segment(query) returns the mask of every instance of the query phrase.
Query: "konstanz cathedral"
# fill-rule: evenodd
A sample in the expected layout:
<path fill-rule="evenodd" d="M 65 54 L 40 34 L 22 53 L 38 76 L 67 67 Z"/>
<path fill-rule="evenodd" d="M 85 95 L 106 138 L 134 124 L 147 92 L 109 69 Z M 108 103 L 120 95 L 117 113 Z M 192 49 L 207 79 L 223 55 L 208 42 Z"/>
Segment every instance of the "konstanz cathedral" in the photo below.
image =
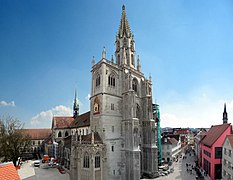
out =
<path fill-rule="evenodd" d="M 116 38 L 115 60 L 112 56 L 111 60 L 106 59 L 105 48 L 102 53 L 102 59 L 96 63 L 93 57 L 92 62 L 92 71 L 90 106 L 90 133 L 85 135 L 73 135 L 72 141 L 71 152 L 70 176 L 72 180 L 138 180 L 143 176 L 152 177 L 158 177 L 158 155 L 156 142 L 157 140 L 157 132 L 155 120 L 153 119 L 152 102 L 152 82 L 150 76 L 148 80 L 141 71 L 140 58 L 136 56 L 134 36 L 130 28 L 126 15 L 125 5 L 123 5 L 119 29 Z"/>

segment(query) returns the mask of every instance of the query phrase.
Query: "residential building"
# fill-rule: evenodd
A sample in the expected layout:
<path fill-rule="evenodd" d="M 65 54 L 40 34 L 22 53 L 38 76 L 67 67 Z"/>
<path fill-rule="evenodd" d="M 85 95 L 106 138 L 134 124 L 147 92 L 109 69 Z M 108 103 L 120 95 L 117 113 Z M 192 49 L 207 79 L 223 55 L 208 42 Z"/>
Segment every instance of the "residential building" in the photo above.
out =
<path fill-rule="evenodd" d="M 212 180 L 217 179 L 221 179 L 222 169 L 222 145 L 227 135 L 233 134 L 232 133 L 232 128 L 231 124 L 228 124 L 224 123 L 224 124 L 212 126 L 200 143 L 201 147 L 201 154 L 202 158 L 201 163 L 202 161 L 202 167 L 210 177 Z"/>
<path fill-rule="evenodd" d="M 222 154 L 222 179 L 225 180 L 233 179 L 233 135 L 231 134 L 232 135 L 227 135 L 224 141 L 222 149 L 223 149 Z"/>
<path fill-rule="evenodd" d="M 201 167 L 202 161 L 202 156 L 201 151 L 202 153 L 200 143 L 202 139 L 206 136 L 207 132 L 204 130 L 202 130 L 198 132 L 194 139 L 194 151 L 197 158 L 198 163 L 197 161 L 199 167 Z"/>
<path fill-rule="evenodd" d="M 164 162 L 169 164 L 173 162 L 173 161 L 176 157 L 181 151 L 181 144 L 180 139 L 178 142 L 173 136 L 172 138 L 165 136 L 162 139 L 162 159 Z"/>
<path fill-rule="evenodd" d="M 140 59 L 138 55 L 136 64 L 136 56 L 134 36 L 130 28 L 126 15 L 125 6 L 123 6 L 119 30 L 115 40 L 116 48 L 115 53 L 116 61 L 113 57 L 109 61 L 106 56 L 106 50 L 103 48 L 102 59 L 96 64 L 94 57 L 92 60 L 92 71 L 90 106 L 90 124 L 91 132 L 87 135 L 74 135 L 76 141 L 72 141 L 71 154 L 71 179 L 94 180 L 100 179 L 103 180 L 111 180 L 115 179 L 124 180 L 139 180 L 144 175 L 152 177 L 158 176 L 157 148 L 156 144 L 157 136 L 157 132 L 155 122 L 153 118 L 152 103 L 152 81 L 150 76 L 148 80 L 141 71 Z"/>

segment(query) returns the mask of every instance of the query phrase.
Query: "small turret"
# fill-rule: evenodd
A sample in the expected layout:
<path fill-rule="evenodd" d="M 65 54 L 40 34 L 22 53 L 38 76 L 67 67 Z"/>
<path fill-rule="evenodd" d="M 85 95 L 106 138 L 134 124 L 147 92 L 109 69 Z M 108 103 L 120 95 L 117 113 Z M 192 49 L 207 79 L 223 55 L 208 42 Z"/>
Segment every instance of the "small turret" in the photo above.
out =
<path fill-rule="evenodd" d="M 114 59 L 112 54 L 111 61 L 113 63 L 114 63 Z"/>
<path fill-rule="evenodd" d="M 137 69 L 140 73 L 141 70 L 140 59 L 138 54 L 137 65 Z"/>
<path fill-rule="evenodd" d="M 149 81 L 152 81 L 151 72 L 149 75 Z"/>
<path fill-rule="evenodd" d="M 104 46 L 102 53 L 102 59 L 106 59 L 106 51 Z"/>
<path fill-rule="evenodd" d="M 226 102 L 224 105 L 223 119 L 223 124 L 228 123 L 228 116 L 227 118 L 228 114 L 227 116 L 226 106 Z"/>
<path fill-rule="evenodd" d="M 95 64 L 95 60 L 93 55 L 92 62 L 92 68 Z"/>

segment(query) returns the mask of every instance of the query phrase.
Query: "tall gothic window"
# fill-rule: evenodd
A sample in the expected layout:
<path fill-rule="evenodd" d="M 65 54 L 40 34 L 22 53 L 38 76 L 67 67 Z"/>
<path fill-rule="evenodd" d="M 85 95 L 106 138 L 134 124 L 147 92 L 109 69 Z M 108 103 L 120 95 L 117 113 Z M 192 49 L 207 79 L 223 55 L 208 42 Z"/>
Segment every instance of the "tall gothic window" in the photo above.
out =
<path fill-rule="evenodd" d="M 65 137 L 67 137 L 69 135 L 67 131 L 65 133 Z"/>
<path fill-rule="evenodd" d="M 108 78 L 108 85 L 116 87 L 115 86 L 115 81 L 116 81 L 114 76 L 113 75 L 109 75 Z"/>
<path fill-rule="evenodd" d="M 95 168 L 100 168 L 100 155 L 98 153 L 95 157 Z"/>
<path fill-rule="evenodd" d="M 132 83 L 132 87 L 135 92 L 137 93 L 138 91 L 138 81 L 134 78 Z"/>
<path fill-rule="evenodd" d="M 83 168 L 89 168 L 90 164 L 90 162 L 89 155 L 87 154 L 85 154 L 83 160 Z"/>
<path fill-rule="evenodd" d="M 100 76 L 98 75 L 96 79 L 96 87 L 100 85 Z"/>
<path fill-rule="evenodd" d="M 140 107 L 137 103 L 136 106 L 136 118 L 140 119 Z"/>

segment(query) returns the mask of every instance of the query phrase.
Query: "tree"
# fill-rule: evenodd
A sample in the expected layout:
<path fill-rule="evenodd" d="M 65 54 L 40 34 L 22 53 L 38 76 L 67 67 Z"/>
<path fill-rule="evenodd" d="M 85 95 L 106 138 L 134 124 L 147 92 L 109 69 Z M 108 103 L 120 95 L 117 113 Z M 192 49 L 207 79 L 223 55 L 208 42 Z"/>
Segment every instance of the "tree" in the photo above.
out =
<path fill-rule="evenodd" d="M 1 119 L 0 117 L 0 161 L 6 162 L 9 161 L 13 161 L 14 165 L 16 166 L 17 161 L 20 156 L 21 158 L 22 153 L 26 151 L 30 146 L 31 145 L 31 141 L 29 135 L 23 133 L 23 127 L 22 123 L 18 120 L 12 117 L 5 117 L 7 118 L 2 117 Z"/>

